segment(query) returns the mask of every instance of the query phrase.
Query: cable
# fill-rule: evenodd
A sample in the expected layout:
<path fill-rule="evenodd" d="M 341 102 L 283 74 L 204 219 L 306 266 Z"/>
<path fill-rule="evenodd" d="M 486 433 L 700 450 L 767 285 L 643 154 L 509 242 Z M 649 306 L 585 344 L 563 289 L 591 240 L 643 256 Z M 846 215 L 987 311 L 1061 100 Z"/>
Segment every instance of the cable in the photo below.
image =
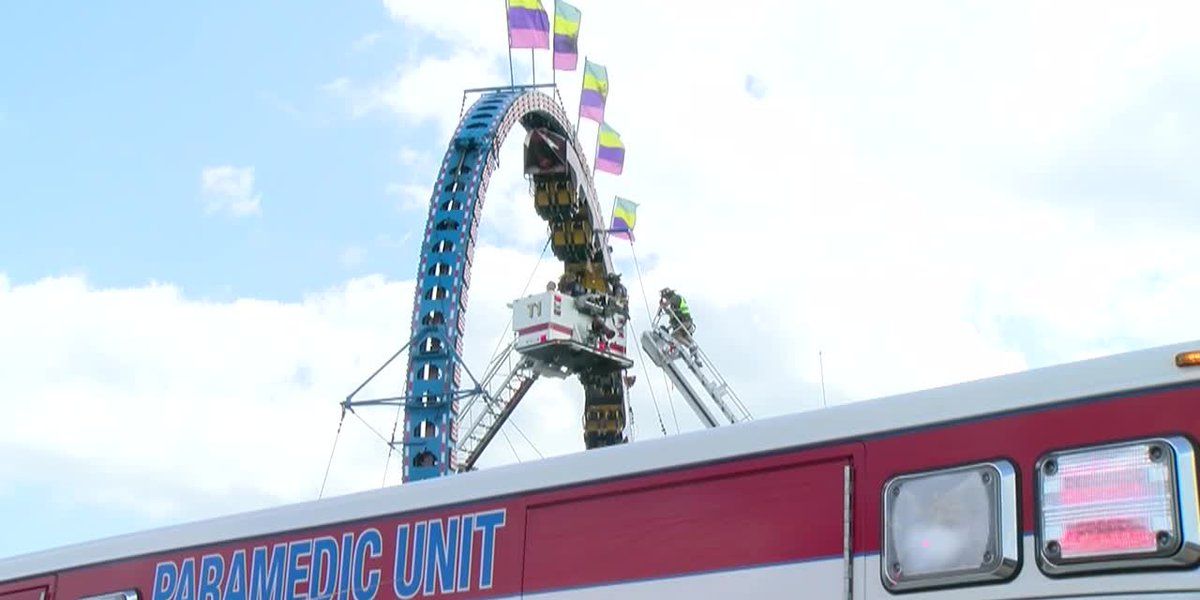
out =
<path fill-rule="evenodd" d="M 537 271 L 545 256 L 546 251 L 549 247 L 552 239 L 548 237 L 542 249 L 537 262 L 534 266 L 519 297 L 524 297 L 528 291 L 533 279 L 536 275 Z M 497 336 L 498 340 L 489 360 L 489 364 L 495 360 L 505 339 L 507 332 L 511 330 L 512 324 L 512 313 L 510 312 L 508 321 L 503 331 Z"/>
<path fill-rule="evenodd" d="M 320 489 L 318 499 L 322 498 L 326 487 L 338 441 L 339 440 L 346 413 L 346 408 L 343 406 L 334 440 L 332 446 L 330 455 Z"/>
<path fill-rule="evenodd" d="M 626 404 L 628 409 L 628 421 L 630 428 L 632 432 L 636 433 L 637 429 L 637 422 L 635 416 L 635 412 L 631 401 L 627 400 Z"/>
<path fill-rule="evenodd" d="M 350 413 L 356 417 L 373 433 L 385 444 L 389 446 L 389 456 L 396 451 L 393 445 L 389 443 L 387 438 L 374 427 L 362 418 L 357 412 L 350 410 Z"/>
<path fill-rule="evenodd" d="M 500 432 L 505 440 L 518 463 L 523 462 L 506 432 L 501 428 Z"/>
<path fill-rule="evenodd" d="M 643 372 L 643 375 L 646 380 L 646 385 L 650 393 L 662 434 L 666 436 L 667 434 L 660 409 L 651 382 L 646 365 L 647 360 L 640 343 L 634 343 L 636 344 Z M 635 329 L 634 333 L 640 340 L 640 333 Z"/>
<path fill-rule="evenodd" d="M 394 448 L 396 433 L 400 419 L 402 404 L 398 404 L 391 434 L 391 438 L 389 444 L 389 448 Z M 382 478 L 381 487 L 385 487 L 388 471 L 390 467 L 391 452 L 389 452 L 386 459 Z"/>
<path fill-rule="evenodd" d="M 540 451 L 533 443 L 530 439 L 520 428 L 515 421 L 510 415 L 509 422 L 524 439 L 540 458 L 546 458 Z"/>
<path fill-rule="evenodd" d="M 643 301 L 649 323 L 653 326 L 653 318 L 650 311 L 648 301 L 648 297 L 644 288 L 643 276 L 632 240 L 630 243 L 631 252 L 638 275 L 639 286 L 641 289 Z M 670 389 L 670 383 L 664 370 L 663 375 L 668 397 L 673 419 L 676 429 L 677 434 L 680 430 L 674 404 L 674 399 Z"/>

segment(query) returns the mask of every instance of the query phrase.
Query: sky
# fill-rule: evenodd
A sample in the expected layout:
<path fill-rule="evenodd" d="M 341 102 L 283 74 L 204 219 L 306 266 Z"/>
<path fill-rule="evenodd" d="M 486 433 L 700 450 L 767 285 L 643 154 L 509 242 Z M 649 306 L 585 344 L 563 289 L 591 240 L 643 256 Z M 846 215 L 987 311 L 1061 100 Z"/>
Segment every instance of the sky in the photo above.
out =
<path fill-rule="evenodd" d="M 317 497 L 328 465 L 327 496 L 398 484 L 398 466 L 374 432 L 391 433 L 395 412 L 364 410 L 344 422 L 330 461 L 342 399 L 407 339 L 418 250 L 434 178 L 468 89 L 510 81 L 502 2 L 481 0 L 374 2 L 30 3 L 8 6 L 0 27 L 0 451 L 0 556 Z M 747 0 L 728 12 L 628 0 L 582 0 L 581 52 L 608 67 L 611 89 L 606 117 L 628 146 L 624 175 L 597 175 L 600 197 L 619 195 L 640 203 L 636 246 L 617 244 L 614 253 L 635 298 L 668 285 L 685 294 L 697 321 L 697 338 L 758 419 L 1200 337 L 1200 270 L 1193 265 L 1200 214 L 1200 39 L 1193 33 L 1200 9 L 1188 2 L 839 3 Z M 554 261 L 538 259 L 546 237 L 519 170 L 521 135 L 512 135 L 489 192 L 472 278 L 466 362 L 482 366 L 507 329 L 507 302 L 556 275 Z M 578 382 L 540 381 L 481 464 L 485 467 L 582 450 Z M 659 375 L 639 366 L 631 400 L 636 440 L 702 428 Z M 518 82 L 551 80 L 549 55 L 517 52 L 513 68 Z M 555 74 L 568 115 L 576 113 L 580 72 Z M 404 372 L 393 368 L 363 394 L 398 394 Z M 596 126 L 585 121 L 579 135 L 589 148 Z"/>

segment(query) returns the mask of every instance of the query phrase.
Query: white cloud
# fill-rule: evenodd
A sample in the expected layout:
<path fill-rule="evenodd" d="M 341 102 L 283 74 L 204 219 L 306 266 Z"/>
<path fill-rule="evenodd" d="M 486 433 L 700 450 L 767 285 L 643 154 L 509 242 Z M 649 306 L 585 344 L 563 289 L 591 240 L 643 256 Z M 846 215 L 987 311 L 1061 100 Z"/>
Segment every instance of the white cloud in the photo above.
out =
<path fill-rule="evenodd" d="M 1200 52 L 1186 26 L 1197 9 L 1189 4 L 1158 5 L 1152 11 L 1119 3 L 970 7 L 948 2 L 923 12 L 885 4 L 862 8 L 753 0 L 736 12 L 690 11 L 682 28 L 675 6 L 616 1 L 586 6 L 581 51 L 608 66 L 612 84 L 607 119 L 623 133 L 629 157 L 623 177 L 598 176 L 601 197 L 620 194 L 642 203 L 637 246 L 651 292 L 665 283 L 682 290 L 699 306 L 700 336 L 714 346 L 736 385 L 768 378 L 767 396 L 750 399 L 762 415 L 813 404 L 811 398 L 790 398 L 779 390 L 816 381 L 816 352 L 824 348 L 833 398 L 852 400 L 1174 340 L 1199 326 L 1174 327 L 1153 306 L 1184 301 L 1197 284 L 1185 265 L 1162 257 L 1182 254 L 1193 233 L 1176 218 L 1141 215 L 1116 221 L 1103 207 L 1071 205 L 1054 196 L 1021 194 L 1013 175 L 1054 169 L 1120 113 L 1141 104 L 1146 88 L 1158 80 L 1177 78 Z M 480 65 L 504 61 L 503 21 L 487 13 L 416 2 L 387 1 L 390 14 L 404 25 L 452 44 L 458 60 Z M 436 77 L 448 87 L 446 99 L 398 93 L 385 105 L 402 115 L 441 120 L 447 132 L 459 115 L 446 59 L 430 57 L 398 67 L 392 82 Z M 540 233 L 536 221 L 518 228 L 527 207 L 523 178 L 507 156 L 491 187 L 485 222 L 523 233 L 494 236 L 508 246 Z M 1157 121 L 1150 141 L 1163 163 L 1188 162 L 1178 125 L 1192 120 L 1186 115 Z M 569 114 L 577 104 L 579 74 L 560 74 L 560 89 Z M 458 88 L 500 83 L 508 74 L 483 71 Z M 585 149 L 594 143 L 593 125 L 585 123 L 580 132 Z M 776 370 L 756 369 L 765 352 L 778 362 Z M 628 250 L 616 248 L 623 267 L 632 271 Z"/>
<path fill-rule="evenodd" d="M 348 77 L 340 77 L 323 84 L 320 88 L 321 90 L 334 95 L 341 95 L 347 93 L 349 90 L 351 82 Z"/>
<path fill-rule="evenodd" d="M 430 196 L 432 192 L 432 184 L 427 186 L 425 185 L 390 183 L 385 188 L 385 193 L 390 196 L 400 199 L 399 208 L 404 211 L 414 211 L 427 210 L 430 202 Z"/>
<path fill-rule="evenodd" d="M 1189 4 L 1146 10 L 1121 4 L 1044 6 L 965 7 L 953 2 L 925 12 L 883 4 L 870 9 L 751 0 L 734 14 L 692 10 L 683 28 L 674 6 L 615 1 L 587 7 L 582 51 L 608 66 L 613 85 L 607 115 L 624 135 L 630 157 L 624 177 L 598 176 L 601 197 L 622 194 L 642 203 L 638 248 L 650 293 L 665 283 L 684 291 L 697 307 L 701 336 L 760 415 L 815 406 L 816 351 L 824 350 L 832 399 L 848 401 L 1178 339 L 1179 325 L 1153 307 L 1184 302 L 1198 285 L 1185 264 L 1162 257 L 1183 255 L 1191 233 L 1172 218 L 1105 219 L 1102 208 L 1066 204 L 1054 196 L 1021 194 L 1010 174 L 1051 169 L 1140 99 L 1154 80 L 1178 76 L 1171 68 L 1197 55 L 1197 43 L 1186 27 Z M 502 14 L 442 3 L 386 0 L 390 15 L 407 28 L 448 43 L 452 53 L 410 56 L 373 84 L 339 81 L 329 89 L 352 100 L 356 115 L 387 110 L 407 126 L 434 122 L 439 135 L 423 154 L 438 157 L 459 116 L 462 89 L 507 81 Z M 482 236 L 504 246 L 526 248 L 545 233 L 530 209 L 512 137 L 490 190 Z M 1179 130 L 1194 114 L 1155 120 L 1148 143 L 1167 164 L 1188 154 Z M 427 206 L 429 183 L 389 186 L 415 210 Z M 578 101 L 578 73 L 561 73 L 560 90 L 569 114 Z M 628 249 L 617 247 L 619 262 L 632 279 Z M 580 130 L 584 148 L 595 142 L 590 122 Z"/>
<path fill-rule="evenodd" d="M 459 114 L 455 108 L 463 104 L 463 89 L 478 87 L 482 81 L 487 85 L 498 85 L 501 71 L 499 62 L 485 53 L 461 51 L 447 57 L 426 57 L 403 63 L 391 74 L 373 82 L 357 83 L 343 77 L 334 80 L 321 87 L 324 91 L 347 102 L 351 115 L 357 118 L 380 111 L 398 116 L 405 125 L 418 125 L 432 123 L 437 126 L 439 137 L 448 137 L 457 124 Z"/>
<path fill-rule="evenodd" d="M 290 118 L 300 122 L 313 122 L 312 116 L 299 108 L 293 102 L 286 100 L 275 93 L 263 91 L 257 94 L 258 99 L 265 104 L 277 110 Z"/>
<path fill-rule="evenodd" d="M 367 255 L 367 249 L 359 245 L 352 245 L 345 248 L 339 256 L 340 261 L 343 266 L 348 269 L 353 269 L 361 266 L 365 260 Z"/>
<path fill-rule="evenodd" d="M 402 147 L 397 155 L 397 160 L 401 166 L 410 167 L 416 165 L 427 155 L 419 150 L 409 147 Z"/>
<path fill-rule="evenodd" d="M 0 489 L 15 489 L 26 483 L 47 486 L 69 505 L 117 507 L 156 523 L 175 522 L 316 497 L 337 424 L 340 401 L 407 340 L 413 283 L 366 275 L 289 303 L 248 298 L 221 303 L 189 298 L 171 285 L 155 284 L 126 288 L 100 288 L 77 276 L 48 278 L 28 283 L 12 283 L 0 273 L 0 381 L 4 382 L 0 403 L 0 449 L 9 459 L 0 464 Z M 518 296 L 538 257 L 481 244 L 477 252 L 466 353 L 470 365 L 482 365 L 491 356 L 498 338 L 509 332 L 507 303 Z M 583 405 L 576 382 L 544 382 L 514 419 L 546 455 L 582 450 L 579 432 L 562 424 L 577 422 Z M 340 438 L 327 494 L 378 488 L 384 472 L 386 446 L 355 417 L 348 416 Z M 395 396 L 403 389 L 404 365 L 400 360 L 358 397 Z M 385 436 L 392 431 L 394 410 L 363 408 L 358 413 Z M 485 455 L 484 465 L 515 460 L 502 441 Z M 556 276 L 559 266 L 543 260 L 533 286 Z M 525 443 L 515 440 L 524 459 L 535 456 Z M 389 481 L 398 482 L 398 463 L 392 460 Z"/>
<path fill-rule="evenodd" d="M 382 38 L 383 34 L 379 32 L 371 32 L 363 35 L 358 38 L 352 43 L 351 47 L 354 52 L 361 52 L 370 48 L 379 42 Z"/>
<path fill-rule="evenodd" d="M 79 277 L 48 278 L 30 284 L 0 285 L 0 326 L 8 343 L 0 343 L 0 380 L 5 381 L 0 432 L 10 459 L 0 474 L 0 487 L 33 481 L 63 488 L 63 496 L 81 504 L 95 503 L 133 509 L 155 520 L 178 520 L 316 497 L 336 425 L 339 401 L 406 340 L 413 285 L 369 275 L 290 303 L 248 299 L 225 302 L 194 301 L 168 285 L 112 289 L 95 288 Z M 537 260 L 484 246 L 476 256 L 481 265 L 473 295 L 472 333 L 467 352 L 475 363 L 486 360 L 507 321 L 506 301 L 517 295 L 505 266 L 518 263 L 526 271 Z M 386 455 L 383 444 L 353 417 L 347 418 L 328 489 L 333 494 L 379 486 Z M 557 421 L 544 430 L 542 408 L 579 403 L 553 383 L 545 385 L 537 414 L 517 418 L 545 452 L 565 452 L 579 445 L 575 435 L 567 435 L 568 445 L 555 444 L 549 431 L 562 428 Z M 389 369 L 360 397 L 394 395 L 403 387 L 403 364 Z M 360 414 L 386 435 L 391 433 L 393 410 L 363 409 Z M 508 449 L 496 447 L 492 462 L 508 460 Z M 71 489 L 89 489 L 87 497 L 71 493 Z"/>
<path fill-rule="evenodd" d="M 221 166 L 206 167 L 202 170 L 201 179 L 202 192 L 206 203 L 206 211 L 210 213 L 221 212 L 237 217 L 261 214 L 261 195 L 255 189 L 255 172 L 253 167 L 237 167 L 225 165 Z"/>
<path fill-rule="evenodd" d="M 449 42 L 458 47 L 466 47 L 473 51 L 493 51 L 506 48 L 507 41 L 505 27 L 505 5 L 484 0 L 463 0 L 459 2 L 423 2 L 419 0 L 384 0 L 384 4 L 392 18 L 417 30 L 425 32 L 443 41 Z"/>
<path fill-rule="evenodd" d="M 69 489 L 89 489 L 88 498 L 64 491 L 65 497 L 125 504 L 154 518 L 199 517 L 194 497 L 202 497 L 225 510 L 314 497 L 333 434 L 340 399 L 406 336 L 408 318 L 395 318 L 395 307 L 411 303 L 412 285 L 368 276 L 289 304 L 244 298 L 231 302 L 206 302 L 187 298 L 166 284 L 122 289 L 96 289 L 77 277 L 61 277 L 0 289 L 0 325 L 7 343 L 0 343 L 0 380 L 5 381 L 0 436 L 10 448 L 6 455 L 30 459 L 14 461 L 4 487 L 29 478 Z M 384 454 L 365 437 L 346 441 L 332 490 L 379 479 Z M 44 459 L 86 476 L 88 483 L 43 474 Z"/>

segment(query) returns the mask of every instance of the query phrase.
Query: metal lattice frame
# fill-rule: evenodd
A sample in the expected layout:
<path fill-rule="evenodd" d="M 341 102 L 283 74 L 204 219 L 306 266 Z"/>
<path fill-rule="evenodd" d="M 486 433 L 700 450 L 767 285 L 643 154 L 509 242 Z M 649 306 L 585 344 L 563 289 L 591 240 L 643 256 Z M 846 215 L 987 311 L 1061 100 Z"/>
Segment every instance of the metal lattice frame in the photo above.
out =
<path fill-rule="evenodd" d="M 569 117 L 555 99 L 531 88 L 499 88 L 482 95 L 464 114 L 450 142 L 434 187 L 420 257 L 412 325 L 413 333 L 406 382 L 404 429 L 402 452 L 404 482 L 446 475 L 456 470 L 458 400 L 464 396 L 460 371 L 471 265 L 483 205 L 490 179 L 498 164 L 498 152 L 515 124 L 536 122 L 570 135 Z M 595 189 L 591 174 L 584 168 L 585 192 L 595 203 Z M 570 136 L 577 156 L 586 156 L 574 136 Z"/>

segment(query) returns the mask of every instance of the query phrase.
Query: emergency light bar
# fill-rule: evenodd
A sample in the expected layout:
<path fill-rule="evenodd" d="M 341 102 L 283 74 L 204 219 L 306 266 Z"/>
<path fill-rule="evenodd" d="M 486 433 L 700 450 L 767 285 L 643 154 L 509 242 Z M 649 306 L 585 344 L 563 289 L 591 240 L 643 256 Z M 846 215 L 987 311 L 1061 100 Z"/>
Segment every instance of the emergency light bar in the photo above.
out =
<path fill-rule="evenodd" d="M 1194 449 L 1189 441 L 1181 437 L 1152 439 L 1056 452 L 1044 456 L 1037 464 L 1037 483 L 1039 511 L 1037 537 L 1039 562 L 1043 571 L 1053 575 L 1087 571 L 1164 566 L 1194 565 L 1200 557 L 1200 507 L 1197 503 L 1197 482 Z"/>
<path fill-rule="evenodd" d="M 888 590 L 897 591 L 1004 580 L 1013 575 L 1019 565 L 1016 476 L 1013 466 L 1007 461 L 994 461 L 935 471 L 897 476 L 887 482 L 883 490 L 884 521 L 881 560 L 882 581 Z"/>
<path fill-rule="evenodd" d="M 1189 367 L 1200 366 L 1200 351 L 1190 351 L 1177 354 L 1175 358 L 1176 367 Z"/>

